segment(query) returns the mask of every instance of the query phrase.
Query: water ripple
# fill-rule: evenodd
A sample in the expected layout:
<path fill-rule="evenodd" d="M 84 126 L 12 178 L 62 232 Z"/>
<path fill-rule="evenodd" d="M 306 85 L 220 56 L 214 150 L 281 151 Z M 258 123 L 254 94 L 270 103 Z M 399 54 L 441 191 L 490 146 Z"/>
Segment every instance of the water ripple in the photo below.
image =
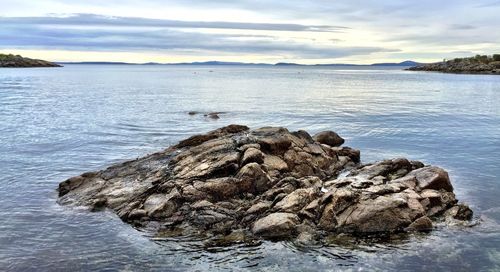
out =
<path fill-rule="evenodd" d="M 500 167 L 500 77 L 433 74 L 374 69 L 272 68 L 217 67 L 212 74 L 204 67 L 94 66 L 69 65 L 55 72 L 50 69 L 4 69 L 0 76 L 0 270 L 25 271 L 56 270 L 198 271 L 215 270 L 320 271 L 343 270 L 487 270 L 500 267 L 500 210 L 498 202 Z M 350 240 L 334 239 L 328 243 L 307 246 L 293 242 L 275 242 L 243 243 L 224 247 L 210 246 L 210 237 L 183 236 L 159 239 L 146 231 L 135 230 L 111 213 L 90 213 L 85 209 L 74 209 L 57 205 L 55 189 L 60 181 L 86 171 L 99 169 L 111 164 L 160 150 L 190 135 L 207 131 L 232 123 L 246 124 L 251 127 L 272 125 L 285 126 L 293 130 L 305 129 L 313 133 L 332 128 L 347 139 L 347 145 L 362 149 L 363 161 L 403 156 L 442 166 L 449 170 L 458 197 L 472 206 L 481 222 L 479 226 L 466 230 L 440 229 L 432 233 L 387 240 Z M 219 120 L 210 120 L 199 115 L 190 117 L 186 112 L 195 110 L 202 112 L 227 111 Z"/>

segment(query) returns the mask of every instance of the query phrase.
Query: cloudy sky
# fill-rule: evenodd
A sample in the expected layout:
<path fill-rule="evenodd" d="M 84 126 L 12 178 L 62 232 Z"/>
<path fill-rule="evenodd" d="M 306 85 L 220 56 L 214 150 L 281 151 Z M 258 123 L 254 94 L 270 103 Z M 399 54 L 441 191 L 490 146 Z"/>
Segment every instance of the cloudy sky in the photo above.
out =
<path fill-rule="evenodd" d="M 405 0 L 292 0 L 282 1 L 260 0 L 89 0 L 0 0 L 0 52 L 21 54 L 30 57 L 59 61 L 116 61 L 139 62 L 175 62 L 216 60 L 272 63 L 279 62 L 318 63 L 366 63 L 411 60 L 427 62 L 448 58 L 480 54 L 500 53 L 500 0 Z"/>

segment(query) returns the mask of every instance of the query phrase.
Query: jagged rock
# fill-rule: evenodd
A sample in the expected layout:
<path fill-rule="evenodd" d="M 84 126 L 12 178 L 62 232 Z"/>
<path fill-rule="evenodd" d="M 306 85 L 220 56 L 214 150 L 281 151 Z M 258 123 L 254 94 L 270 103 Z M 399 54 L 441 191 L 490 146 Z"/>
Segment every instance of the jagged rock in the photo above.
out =
<path fill-rule="evenodd" d="M 457 203 L 448 174 L 440 168 L 401 158 L 360 165 L 360 151 L 346 147 L 338 147 L 340 140 L 332 141 L 333 132 L 319 133 L 324 138 L 312 137 L 305 131 L 291 132 L 284 128 L 264 128 L 252 130 L 245 126 L 231 125 L 205 134 L 193 136 L 163 151 L 135 160 L 112 166 L 102 171 L 85 173 L 62 182 L 59 186 L 59 204 L 88 206 L 93 212 L 107 208 L 113 210 L 121 219 L 138 227 L 158 226 L 158 231 L 173 228 L 195 233 L 201 232 L 224 236 L 235 230 L 242 230 L 266 238 L 286 238 L 298 236 L 300 241 L 307 241 L 332 233 L 351 233 L 355 234 L 388 233 L 407 231 L 424 231 L 432 229 L 432 219 L 443 217 L 455 220 L 471 220 L 472 212 L 467 206 Z"/>

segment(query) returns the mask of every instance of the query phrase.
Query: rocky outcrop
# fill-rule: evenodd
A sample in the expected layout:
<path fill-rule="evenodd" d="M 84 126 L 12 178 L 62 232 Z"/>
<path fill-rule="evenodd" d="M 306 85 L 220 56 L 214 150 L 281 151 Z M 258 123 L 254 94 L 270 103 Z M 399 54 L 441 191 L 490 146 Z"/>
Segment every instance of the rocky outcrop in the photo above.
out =
<path fill-rule="evenodd" d="M 205 233 L 231 235 L 235 232 L 268 239 L 298 237 L 302 239 L 335 233 L 368 234 L 431 230 L 436 220 L 471 220 L 472 211 L 465 205 L 457 203 L 447 172 L 440 168 L 401 158 L 360 165 L 360 151 L 347 147 L 339 147 L 345 141 L 334 132 L 323 132 L 312 137 L 305 131 L 290 132 L 284 128 L 268 127 L 252 130 L 244 126 L 230 125 L 202 135 L 195 135 L 161 152 L 113 166 L 101 171 L 85 173 L 62 182 L 59 186 L 59 204 L 88 206 L 95 211 L 105 208 L 112 210 L 125 221 L 139 227 L 153 228 L 159 231 L 175 229 L 190 233 Z"/>
<path fill-rule="evenodd" d="M 60 67 L 62 66 L 51 62 L 50 62 L 42 60 L 26 58 L 23 57 L 18 55 L 6 54 L 0 54 L 0 69 L 1 67 L 10 68 L 17 68 L 40 67 Z"/>
<path fill-rule="evenodd" d="M 459 58 L 451 60 L 435 63 L 421 65 L 409 68 L 406 70 L 415 71 L 420 71 L 439 72 L 448 73 L 471 74 L 500 74 L 500 55 L 495 55 L 491 57 L 485 56 L 478 56 L 470 58 Z"/>

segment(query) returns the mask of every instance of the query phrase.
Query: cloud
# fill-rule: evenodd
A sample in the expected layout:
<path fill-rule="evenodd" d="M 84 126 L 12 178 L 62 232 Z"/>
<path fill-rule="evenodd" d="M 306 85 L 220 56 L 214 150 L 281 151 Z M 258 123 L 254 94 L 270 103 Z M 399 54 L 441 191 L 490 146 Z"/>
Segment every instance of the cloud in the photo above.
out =
<path fill-rule="evenodd" d="M 481 3 L 477 5 L 476 6 L 476 7 L 483 8 L 496 7 L 500 6 L 500 1 L 489 1 L 485 3 Z"/>
<path fill-rule="evenodd" d="M 386 39 L 386 41 L 395 42 L 403 42 L 407 44 L 418 44 L 440 46 L 446 47 L 455 46 L 462 46 L 482 44 L 496 44 L 500 42 L 500 37 L 495 36 L 484 33 L 472 31 L 472 32 L 465 30 L 475 30 L 473 29 L 464 28 L 462 32 L 458 27 L 455 32 L 451 30 L 445 31 L 436 31 L 432 33 L 413 33 L 394 35 Z"/>
<path fill-rule="evenodd" d="M 145 19 L 141 18 L 124 18 L 116 17 L 110 18 L 93 15 L 78 15 L 66 17 L 4 18 L 0 19 L 2 26 L 0 30 L 0 47 L 11 48 L 36 49 L 36 48 L 74 50 L 109 51 L 150 51 L 199 53 L 212 54 L 216 53 L 221 54 L 235 53 L 240 54 L 262 54 L 311 59 L 327 59 L 358 55 L 367 55 L 377 52 L 393 52 L 393 50 L 378 47 L 362 46 L 345 47 L 320 45 L 279 38 L 269 35 L 219 33 L 215 34 L 195 31 L 191 28 L 207 28 L 207 25 L 196 22 Z M 284 31 L 311 31 L 328 29 L 326 27 L 289 24 L 257 24 L 222 22 L 208 23 L 208 27 L 219 28 Z M 183 31 L 187 27 L 191 31 Z"/>
<path fill-rule="evenodd" d="M 286 24 L 260 23 L 224 22 L 185 21 L 174 20 L 156 19 L 129 17 L 122 17 L 104 16 L 92 14 L 72 14 L 68 16 L 36 17 L 0 17 L 0 24 L 5 25 L 52 25 L 75 26 L 101 26 L 130 27 L 157 27 L 180 28 L 227 29 L 254 30 L 285 31 L 300 31 L 323 32 L 345 31 L 349 27 L 340 26 L 318 25 Z"/>
<path fill-rule="evenodd" d="M 0 13 L 9 17 L 0 17 L 0 47 L 14 49 L 19 47 L 42 48 L 66 48 L 70 50 L 129 51 L 161 52 L 162 56 L 180 52 L 205 57 L 227 54 L 244 59 L 246 54 L 254 54 L 253 58 L 274 59 L 283 56 L 292 56 L 296 58 L 343 58 L 347 61 L 360 62 L 383 62 L 416 52 L 433 52 L 443 54 L 458 51 L 469 51 L 484 54 L 500 50 L 500 36 L 494 34 L 500 26 L 498 15 L 500 8 L 500 0 L 421 0 L 417 1 L 395 0 L 372 1 L 350 0 L 321 1 L 317 0 L 295 0 L 279 1 L 257 0 L 90 0 L 83 1 L 57 0 L 38 1 L 23 0 L 2 0 L 6 2 Z M 43 12 L 49 11 L 67 15 L 49 16 Z"/>

